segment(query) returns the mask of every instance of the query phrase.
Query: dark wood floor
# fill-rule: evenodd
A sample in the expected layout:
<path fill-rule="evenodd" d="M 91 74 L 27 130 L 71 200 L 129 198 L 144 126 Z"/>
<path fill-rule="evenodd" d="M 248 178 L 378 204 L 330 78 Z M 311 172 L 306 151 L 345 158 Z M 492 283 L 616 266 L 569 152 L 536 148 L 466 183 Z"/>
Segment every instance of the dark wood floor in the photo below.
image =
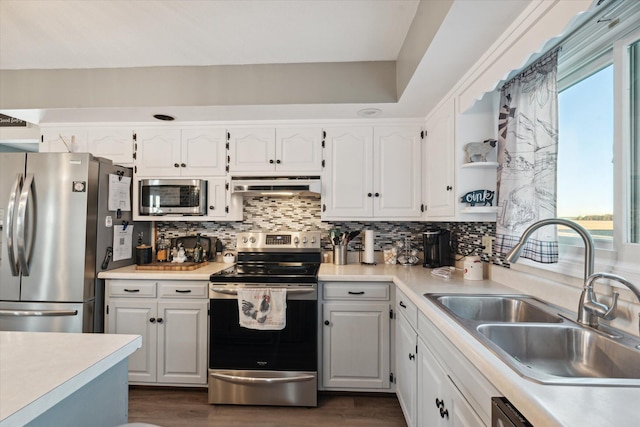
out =
<path fill-rule="evenodd" d="M 207 404 L 207 390 L 203 389 L 158 388 L 131 386 L 129 397 L 129 422 L 149 423 L 164 427 L 202 427 L 221 426 L 282 427 L 312 426 L 317 427 L 339 426 L 386 427 L 407 427 L 398 402 L 394 395 L 387 394 L 383 395 L 318 394 L 318 408 L 212 405 Z"/>

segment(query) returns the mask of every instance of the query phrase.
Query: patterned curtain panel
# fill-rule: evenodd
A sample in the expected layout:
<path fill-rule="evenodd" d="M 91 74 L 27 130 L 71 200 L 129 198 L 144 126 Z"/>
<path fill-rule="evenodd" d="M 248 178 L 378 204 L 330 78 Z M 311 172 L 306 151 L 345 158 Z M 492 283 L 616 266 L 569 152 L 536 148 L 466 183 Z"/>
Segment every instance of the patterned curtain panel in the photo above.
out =
<path fill-rule="evenodd" d="M 556 173 L 558 132 L 557 81 L 557 62 L 558 50 L 553 50 L 502 87 L 498 128 L 498 212 L 497 216 L 495 250 L 504 254 L 518 242 L 524 230 L 536 221 L 556 216 Z M 536 231 L 527 242 L 521 256 L 541 263 L 556 263 L 558 259 L 558 248 L 556 226 L 546 226 Z"/>

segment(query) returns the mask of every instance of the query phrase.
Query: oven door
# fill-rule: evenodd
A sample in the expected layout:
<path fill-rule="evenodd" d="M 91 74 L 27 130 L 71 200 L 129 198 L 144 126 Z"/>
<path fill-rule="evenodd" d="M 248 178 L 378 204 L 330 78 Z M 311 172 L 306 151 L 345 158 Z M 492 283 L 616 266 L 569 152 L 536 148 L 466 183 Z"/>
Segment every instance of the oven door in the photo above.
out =
<path fill-rule="evenodd" d="M 317 372 L 317 293 L 314 288 L 308 295 L 292 293 L 287 296 L 286 325 L 283 330 L 254 330 L 239 326 L 239 313 L 237 297 L 212 298 L 210 302 L 209 369 L 244 370 L 296 371 Z"/>

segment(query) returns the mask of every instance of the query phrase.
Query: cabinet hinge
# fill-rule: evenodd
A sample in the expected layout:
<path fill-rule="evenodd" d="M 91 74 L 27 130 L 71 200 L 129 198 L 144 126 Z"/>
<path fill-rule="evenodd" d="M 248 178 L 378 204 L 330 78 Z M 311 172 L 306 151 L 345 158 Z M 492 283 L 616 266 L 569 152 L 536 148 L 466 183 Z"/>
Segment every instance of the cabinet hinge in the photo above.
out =
<path fill-rule="evenodd" d="M 227 141 L 230 141 L 230 132 L 227 132 Z"/>
<path fill-rule="evenodd" d="M 425 210 L 425 205 L 423 204 L 422 203 L 420 208 L 421 212 L 424 212 Z"/>
<path fill-rule="evenodd" d="M 133 154 L 133 158 L 134 160 L 137 159 L 137 152 L 134 152 Z"/>
<path fill-rule="evenodd" d="M 418 346 L 416 343 L 416 348 L 415 352 L 417 355 L 418 351 Z"/>
<path fill-rule="evenodd" d="M 424 139 L 427 135 L 428 134 L 426 130 L 422 130 L 420 134 L 421 139 Z"/>
<path fill-rule="evenodd" d="M 225 190 L 229 190 L 229 182 L 226 182 L 225 185 Z"/>
<path fill-rule="evenodd" d="M 134 133 L 133 136 L 133 141 L 137 141 L 137 133 Z"/>
<path fill-rule="evenodd" d="M 323 204 L 322 207 L 322 211 L 325 212 L 326 212 L 326 204 Z"/>
<path fill-rule="evenodd" d="M 225 213 L 229 213 L 229 206 L 225 206 Z"/>
<path fill-rule="evenodd" d="M 394 316 L 393 309 L 390 309 L 389 313 L 390 315 L 390 319 L 394 319 Z"/>
<path fill-rule="evenodd" d="M 325 148 L 325 140 L 323 139 L 321 144 L 322 148 Z"/>
<path fill-rule="evenodd" d="M 228 171 L 229 173 L 229 165 L 227 164 L 225 168 L 227 173 Z"/>
<path fill-rule="evenodd" d="M 326 139 L 326 131 L 323 130 L 323 140 Z M 323 148 L 324 146 L 324 140 L 323 142 Z"/>
<path fill-rule="evenodd" d="M 230 157 L 228 154 L 227 159 L 227 163 L 230 164 Z"/>
<path fill-rule="evenodd" d="M 109 315 L 109 305 L 106 305 L 106 315 Z"/>
<path fill-rule="evenodd" d="M 323 159 L 321 163 L 322 168 L 326 167 L 325 166 L 325 160 Z"/>
<path fill-rule="evenodd" d="M 44 135 L 41 135 L 41 143 L 45 142 L 44 141 Z"/>
<path fill-rule="evenodd" d="M 390 373 L 390 381 L 391 383 L 395 383 L 395 381 L 394 374 L 392 373 Z"/>
<path fill-rule="evenodd" d="M 134 166 L 134 173 L 137 173 L 137 166 Z"/>

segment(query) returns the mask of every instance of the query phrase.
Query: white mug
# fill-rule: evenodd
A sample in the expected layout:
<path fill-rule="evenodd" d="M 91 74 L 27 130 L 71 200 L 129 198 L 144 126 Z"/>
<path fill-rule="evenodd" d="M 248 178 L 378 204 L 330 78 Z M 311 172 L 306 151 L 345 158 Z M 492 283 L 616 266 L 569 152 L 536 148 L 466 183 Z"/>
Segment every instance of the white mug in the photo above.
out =
<path fill-rule="evenodd" d="M 467 256 L 464 261 L 464 279 L 469 280 L 483 280 L 483 263 L 479 256 Z"/>

